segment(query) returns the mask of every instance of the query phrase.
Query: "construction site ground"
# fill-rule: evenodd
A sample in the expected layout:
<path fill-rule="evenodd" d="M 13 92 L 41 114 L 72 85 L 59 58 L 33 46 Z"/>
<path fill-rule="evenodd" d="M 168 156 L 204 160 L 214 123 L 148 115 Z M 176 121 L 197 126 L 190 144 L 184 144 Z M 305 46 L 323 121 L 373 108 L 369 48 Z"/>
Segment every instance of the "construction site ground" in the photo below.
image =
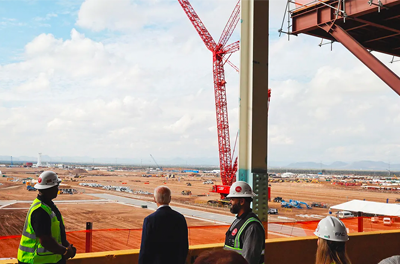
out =
<path fill-rule="evenodd" d="M 211 213 L 216 213 L 233 217 L 228 208 L 207 206 L 207 200 L 219 200 L 219 194 L 209 192 L 212 185 L 202 183 L 210 179 L 216 184 L 221 183 L 217 177 L 209 176 L 200 177 L 185 175 L 173 178 L 159 177 L 142 177 L 144 172 L 117 171 L 113 172 L 101 171 L 91 171 L 77 175 L 66 170 L 53 169 L 63 180 L 62 185 L 77 190 L 78 194 L 60 194 L 55 201 L 63 216 L 68 234 L 68 240 L 78 247 L 78 252 L 84 252 L 86 236 L 85 227 L 87 222 L 93 222 L 92 243 L 92 250 L 97 251 L 121 249 L 139 248 L 143 219 L 154 211 L 124 203 L 115 199 L 107 200 L 94 196 L 100 193 L 150 202 L 153 198 L 152 194 L 155 187 L 162 185 L 168 186 L 172 191 L 172 206 L 193 209 Z M 7 177 L 0 177 L 0 235 L 0 257 L 15 257 L 27 210 L 39 192 L 27 190 L 21 179 L 29 177 L 36 179 L 40 173 L 37 169 L 29 168 L 2 168 L 2 173 Z M 279 196 L 286 200 L 293 199 L 308 203 L 315 202 L 325 203 L 331 206 L 354 199 L 383 202 L 388 199 L 392 204 L 396 198 L 400 198 L 400 194 L 363 190 L 358 186 L 349 187 L 332 185 L 328 182 L 324 183 L 282 183 L 271 183 L 271 198 Z M 312 229 L 316 227 L 316 221 L 328 215 L 328 208 L 298 209 L 293 208 L 287 209 L 281 208 L 280 203 L 269 202 L 269 206 L 278 209 L 278 215 L 269 215 L 269 222 L 278 224 L 271 227 L 268 238 L 274 238 L 296 236 L 296 232 L 288 231 L 280 232 L 286 228 L 293 230 L 306 230 L 299 233 L 306 235 L 312 235 Z M 214 221 L 185 215 L 189 228 L 190 245 L 223 242 L 226 231 L 228 227 L 226 222 Z M 104 185 L 121 186 L 129 187 L 134 191 L 148 192 L 151 194 L 134 194 L 84 186 L 80 186 L 79 183 L 96 183 Z M 397 221 L 391 226 L 384 226 L 382 222 L 371 224 L 367 219 L 364 223 L 365 230 L 381 230 L 398 228 L 400 226 Z M 357 230 L 357 219 L 345 223 L 351 231 Z M 181 195 L 182 190 L 190 190 L 193 195 Z"/>

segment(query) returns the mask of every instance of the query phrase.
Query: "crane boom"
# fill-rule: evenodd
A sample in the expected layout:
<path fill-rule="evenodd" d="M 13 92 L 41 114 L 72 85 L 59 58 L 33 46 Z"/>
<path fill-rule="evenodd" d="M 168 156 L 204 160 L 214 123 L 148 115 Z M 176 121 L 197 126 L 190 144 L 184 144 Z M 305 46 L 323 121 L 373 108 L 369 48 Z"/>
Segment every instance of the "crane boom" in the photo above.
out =
<path fill-rule="evenodd" d="M 151 157 L 155 163 L 157 167 L 158 168 L 162 171 L 163 170 L 162 167 L 159 166 L 156 161 L 152 155 L 151 153 L 150 155 Z"/>
<path fill-rule="evenodd" d="M 214 40 L 209 32 L 201 20 L 188 0 L 178 0 L 185 12 L 191 22 L 200 36 L 207 48 L 211 51 L 215 50 L 216 46 L 216 44 Z"/>
<path fill-rule="evenodd" d="M 223 47 L 224 46 L 225 46 L 231 36 L 233 32 L 236 27 L 239 20 L 240 8 L 240 0 L 239 0 L 236 5 L 224 29 L 219 40 L 218 45 Z"/>

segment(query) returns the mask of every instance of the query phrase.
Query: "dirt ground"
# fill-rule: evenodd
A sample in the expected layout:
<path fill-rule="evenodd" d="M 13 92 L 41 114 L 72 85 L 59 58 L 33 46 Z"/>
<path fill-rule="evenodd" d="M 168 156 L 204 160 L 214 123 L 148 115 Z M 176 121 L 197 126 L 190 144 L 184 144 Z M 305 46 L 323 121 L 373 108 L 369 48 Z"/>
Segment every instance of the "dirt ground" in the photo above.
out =
<path fill-rule="evenodd" d="M 93 222 L 94 231 L 92 237 L 94 251 L 135 248 L 140 247 L 141 228 L 144 218 L 153 211 L 116 203 L 103 202 L 99 203 L 85 202 L 84 200 L 95 201 L 99 199 L 88 194 L 92 193 L 104 193 L 146 200 L 152 200 L 152 194 L 155 187 L 162 185 L 168 186 L 172 191 L 172 205 L 231 215 L 228 208 L 214 208 L 206 205 L 207 200 L 218 199 L 219 195 L 210 191 L 212 185 L 202 183 L 207 180 L 213 180 L 215 184 L 219 184 L 220 180 L 214 176 L 194 177 L 188 174 L 174 178 L 160 177 L 142 177 L 143 172 L 115 171 L 117 172 L 93 171 L 76 175 L 64 170 L 53 169 L 63 180 L 62 184 L 77 189 L 78 195 L 60 194 L 55 201 L 70 201 L 70 203 L 56 203 L 64 218 L 69 240 L 78 246 L 78 252 L 84 252 L 86 235 L 84 231 L 86 222 Z M 12 238 L 3 236 L 16 236 L 20 235 L 25 219 L 26 213 L 32 201 L 37 195 L 37 191 L 27 191 L 21 179 L 29 177 L 36 179 L 40 173 L 34 169 L 29 168 L 2 168 L 2 173 L 8 177 L 0 177 L 0 240 L 0 257 L 15 256 L 19 241 L 19 237 Z M 271 183 L 271 197 L 281 196 L 286 200 L 293 199 L 308 203 L 319 202 L 333 205 L 356 199 L 381 202 L 394 202 L 396 198 L 400 198 L 400 194 L 367 190 L 363 190 L 358 186 L 349 187 L 332 185 L 328 183 L 287 183 Z M 309 209 L 287 209 L 281 208 L 279 203 L 270 202 L 268 206 L 279 209 L 278 215 L 269 215 L 269 221 L 275 223 L 282 223 L 307 230 L 307 234 L 311 235 L 316 226 L 317 221 L 328 214 L 328 209 L 317 208 Z M 217 226 L 213 223 L 187 217 L 190 244 L 211 243 L 223 242 L 227 226 Z M 124 193 L 98 188 L 80 186 L 79 183 L 98 183 L 103 185 L 122 186 L 130 187 L 134 191 L 148 191 L 149 195 Z M 391 229 L 400 227 L 396 221 L 392 227 L 385 227 L 381 224 L 373 224 L 365 219 L 364 226 L 366 231 Z M 349 222 L 349 229 L 354 233 L 357 229 L 357 223 Z M 271 231 L 268 238 L 285 237 Z M 182 190 L 190 190 L 193 195 L 181 195 Z M 302 222 L 315 220 L 312 222 Z"/>

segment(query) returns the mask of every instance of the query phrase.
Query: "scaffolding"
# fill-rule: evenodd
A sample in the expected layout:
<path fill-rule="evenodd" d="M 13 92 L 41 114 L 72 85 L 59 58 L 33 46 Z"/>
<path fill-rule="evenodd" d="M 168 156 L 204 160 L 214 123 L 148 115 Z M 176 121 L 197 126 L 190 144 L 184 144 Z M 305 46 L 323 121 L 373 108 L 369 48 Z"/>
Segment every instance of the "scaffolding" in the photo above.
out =
<path fill-rule="evenodd" d="M 400 95 L 400 78 L 372 54 L 373 50 L 393 56 L 391 63 L 397 62 L 396 57 L 400 57 L 400 48 L 397 43 L 400 43 L 400 0 L 385 0 L 384 3 L 380 0 L 314 0 L 307 3 L 299 3 L 292 0 L 287 0 L 286 6 L 279 35 L 283 33 L 287 34 L 289 41 L 291 35 L 297 35 L 302 33 L 322 38 L 319 46 L 327 45 L 331 45 L 331 50 L 334 42 L 339 42 L 352 53 L 382 80 L 398 94 Z M 285 26 L 285 21 L 287 21 L 286 30 L 284 30 Z M 323 42 L 328 39 L 328 43 Z"/>

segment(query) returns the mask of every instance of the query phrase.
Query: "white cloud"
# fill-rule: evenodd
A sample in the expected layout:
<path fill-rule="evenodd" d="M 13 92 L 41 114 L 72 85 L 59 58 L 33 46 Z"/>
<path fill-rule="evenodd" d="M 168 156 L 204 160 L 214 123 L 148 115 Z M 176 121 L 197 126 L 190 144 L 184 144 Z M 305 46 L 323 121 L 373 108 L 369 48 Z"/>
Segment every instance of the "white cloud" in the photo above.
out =
<path fill-rule="evenodd" d="M 0 65 L 0 127 L 7 127 L 0 138 L 0 145 L 13 151 L 12 155 L 35 155 L 39 151 L 55 156 L 127 157 L 138 158 L 151 152 L 158 157 L 212 157 L 218 162 L 217 136 L 212 71 L 212 53 L 207 50 L 177 1 L 130 1 L 126 0 L 112 1 L 85 0 L 81 6 L 76 23 L 68 38 L 60 38 L 48 33 L 40 34 L 26 45 L 21 62 Z M 269 116 L 269 159 L 287 161 L 325 161 L 365 159 L 384 160 L 391 156 L 392 162 L 400 157 L 397 150 L 400 143 L 397 134 L 400 127 L 400 106 L 397 95 L 339 44 L 335 44 L 332 53 L 326 46 L 319 48 L 317 39 L 301 35 L 288 42 L 285 37 L 270 40 L 270 85 L 272 92 Z M 195 1 L 191 2 L 206 26 L 217 40 L 236 1 Z M 238 128 L 238 96 L 239 74 L 226 66 L 227 91 L 232 149 Z M 278 16 L 284 9 L 283 1 L 271 1 L 272 27 L 278 27 Z M 400 63 L 388 65 L 394 71 L 400 74 Z M 239 66 L 239 55 L 232 56 L 232 62 Z M 378 55 L 384 62 L 389 60 L 388 56 Z M 230 41 L 238 40 L 237 30 Z M 14 142 L 23 142 L 17 148 Z M 53 16 L 50 21 L 61 19 Z"/>

